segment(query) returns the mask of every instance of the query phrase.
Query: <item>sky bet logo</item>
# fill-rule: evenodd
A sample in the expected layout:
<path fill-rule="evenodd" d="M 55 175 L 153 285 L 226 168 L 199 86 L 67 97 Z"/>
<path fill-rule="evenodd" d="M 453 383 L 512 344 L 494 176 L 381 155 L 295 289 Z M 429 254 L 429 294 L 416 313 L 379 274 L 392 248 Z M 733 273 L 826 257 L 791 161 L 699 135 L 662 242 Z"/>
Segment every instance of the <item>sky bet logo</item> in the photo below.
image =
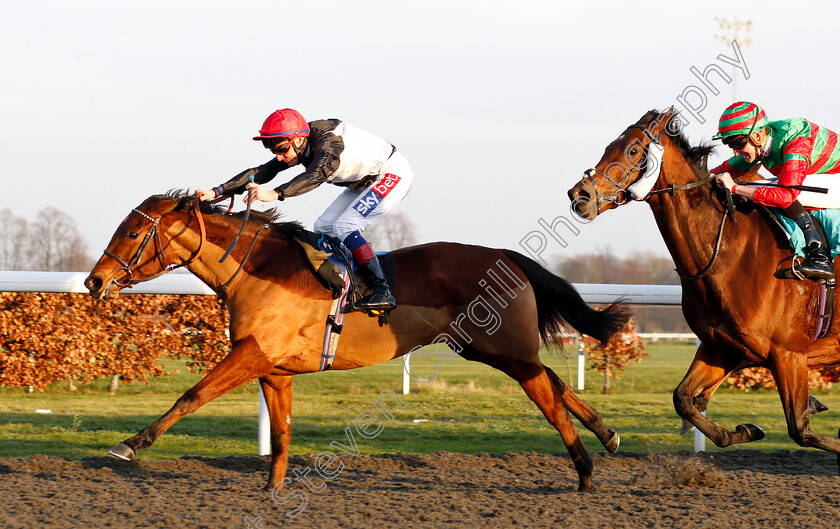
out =
<path fill-rule="evenodd" d="M 372 186 L 370 190 L 359 199 L 352 208 L 366 218 L 375 208 L 391 191 L 400 181 L 400 176 L 387 173 L 377 183 Z"/>

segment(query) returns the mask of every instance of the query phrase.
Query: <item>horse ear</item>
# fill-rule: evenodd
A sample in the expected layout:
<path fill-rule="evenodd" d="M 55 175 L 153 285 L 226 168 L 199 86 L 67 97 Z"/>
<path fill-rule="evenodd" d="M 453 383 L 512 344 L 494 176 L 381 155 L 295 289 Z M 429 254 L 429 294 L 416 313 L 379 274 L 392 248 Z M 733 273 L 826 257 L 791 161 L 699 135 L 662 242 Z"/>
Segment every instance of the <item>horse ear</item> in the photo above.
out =
<path fill-rule="evenodd" d="M 651 109 L 644 114 L 635 124 L 646 124 L 650 122 L 655 116 L 659 115 L 659 112 L 655 109 Z"/>

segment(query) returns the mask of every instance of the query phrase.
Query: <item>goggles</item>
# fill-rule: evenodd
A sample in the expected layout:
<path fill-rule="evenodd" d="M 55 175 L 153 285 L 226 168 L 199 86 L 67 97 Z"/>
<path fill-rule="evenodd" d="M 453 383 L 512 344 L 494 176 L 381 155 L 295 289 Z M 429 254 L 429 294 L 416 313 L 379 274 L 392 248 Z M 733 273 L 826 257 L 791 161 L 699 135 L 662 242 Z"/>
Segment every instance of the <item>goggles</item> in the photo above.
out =
<path fill-rule="evenodd" d="M 291 147 L 291 141 L 287 138 L 278 139 L 262 139 L 262 142 L 265 148 L 270 150 L 274 154 L 278 154 L 282 155 L 287 153 Z"/>
<path fill-rule="evenodd" d="M 746 144 L 748 140 L 748 135 L 738 135 L 721 139 L 724 145 L 733 149 L 742 149 Z"/>

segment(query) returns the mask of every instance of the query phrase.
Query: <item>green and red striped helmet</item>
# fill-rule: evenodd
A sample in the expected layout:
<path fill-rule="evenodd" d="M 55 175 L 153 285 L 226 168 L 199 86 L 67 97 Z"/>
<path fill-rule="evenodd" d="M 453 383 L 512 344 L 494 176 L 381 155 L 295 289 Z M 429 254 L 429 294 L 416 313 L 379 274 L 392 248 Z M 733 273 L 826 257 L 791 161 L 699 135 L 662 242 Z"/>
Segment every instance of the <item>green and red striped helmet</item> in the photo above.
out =
<path fill-rule="evenodd" d="M 257 140 L 274 139 L 285 138 L 291 140 L 297 137 L 307 137 L 310 133 L 309 125 L 300 113 L 293 109 L 286 108 L 273 112 L 265 121 L 257 136 L 252 139 Z"/>
<path fill-rule="evenodd" d="M 713 140 L 718 139 L 741 135 L 748 135 L 753 132 L 758 131 L 769 125 L 769 121 L 766 116 L 762 108 L 755 104 L 750 102 L 740 101 L 733 104 L 726 108 L 719 120 L 718 133 L 712 137 Z"/>

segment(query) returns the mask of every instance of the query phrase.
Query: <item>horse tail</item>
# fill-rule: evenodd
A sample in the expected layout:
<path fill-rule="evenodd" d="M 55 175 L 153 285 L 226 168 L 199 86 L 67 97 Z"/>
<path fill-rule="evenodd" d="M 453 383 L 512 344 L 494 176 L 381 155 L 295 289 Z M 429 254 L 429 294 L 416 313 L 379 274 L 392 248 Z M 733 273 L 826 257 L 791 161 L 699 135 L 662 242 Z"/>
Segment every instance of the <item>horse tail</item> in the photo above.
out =
<path fill-rule="evenodd" d="M 571 283 L 555 275 L 530 258 L 511 250 L 502 250 L 506 257 L 512 261 L 524 274 L 533 288 L 537 305 L 539 330 L 544 343 L 562 346 L 562 339 L 560 334 L 563 330 L 563 324 L 567 323 L 579 332 L 596 338 L 603 344 L 622 329 L 630 318 L 630 309 L 618 299 L 602 310 L 595 310 L 588 306 Z"/>

